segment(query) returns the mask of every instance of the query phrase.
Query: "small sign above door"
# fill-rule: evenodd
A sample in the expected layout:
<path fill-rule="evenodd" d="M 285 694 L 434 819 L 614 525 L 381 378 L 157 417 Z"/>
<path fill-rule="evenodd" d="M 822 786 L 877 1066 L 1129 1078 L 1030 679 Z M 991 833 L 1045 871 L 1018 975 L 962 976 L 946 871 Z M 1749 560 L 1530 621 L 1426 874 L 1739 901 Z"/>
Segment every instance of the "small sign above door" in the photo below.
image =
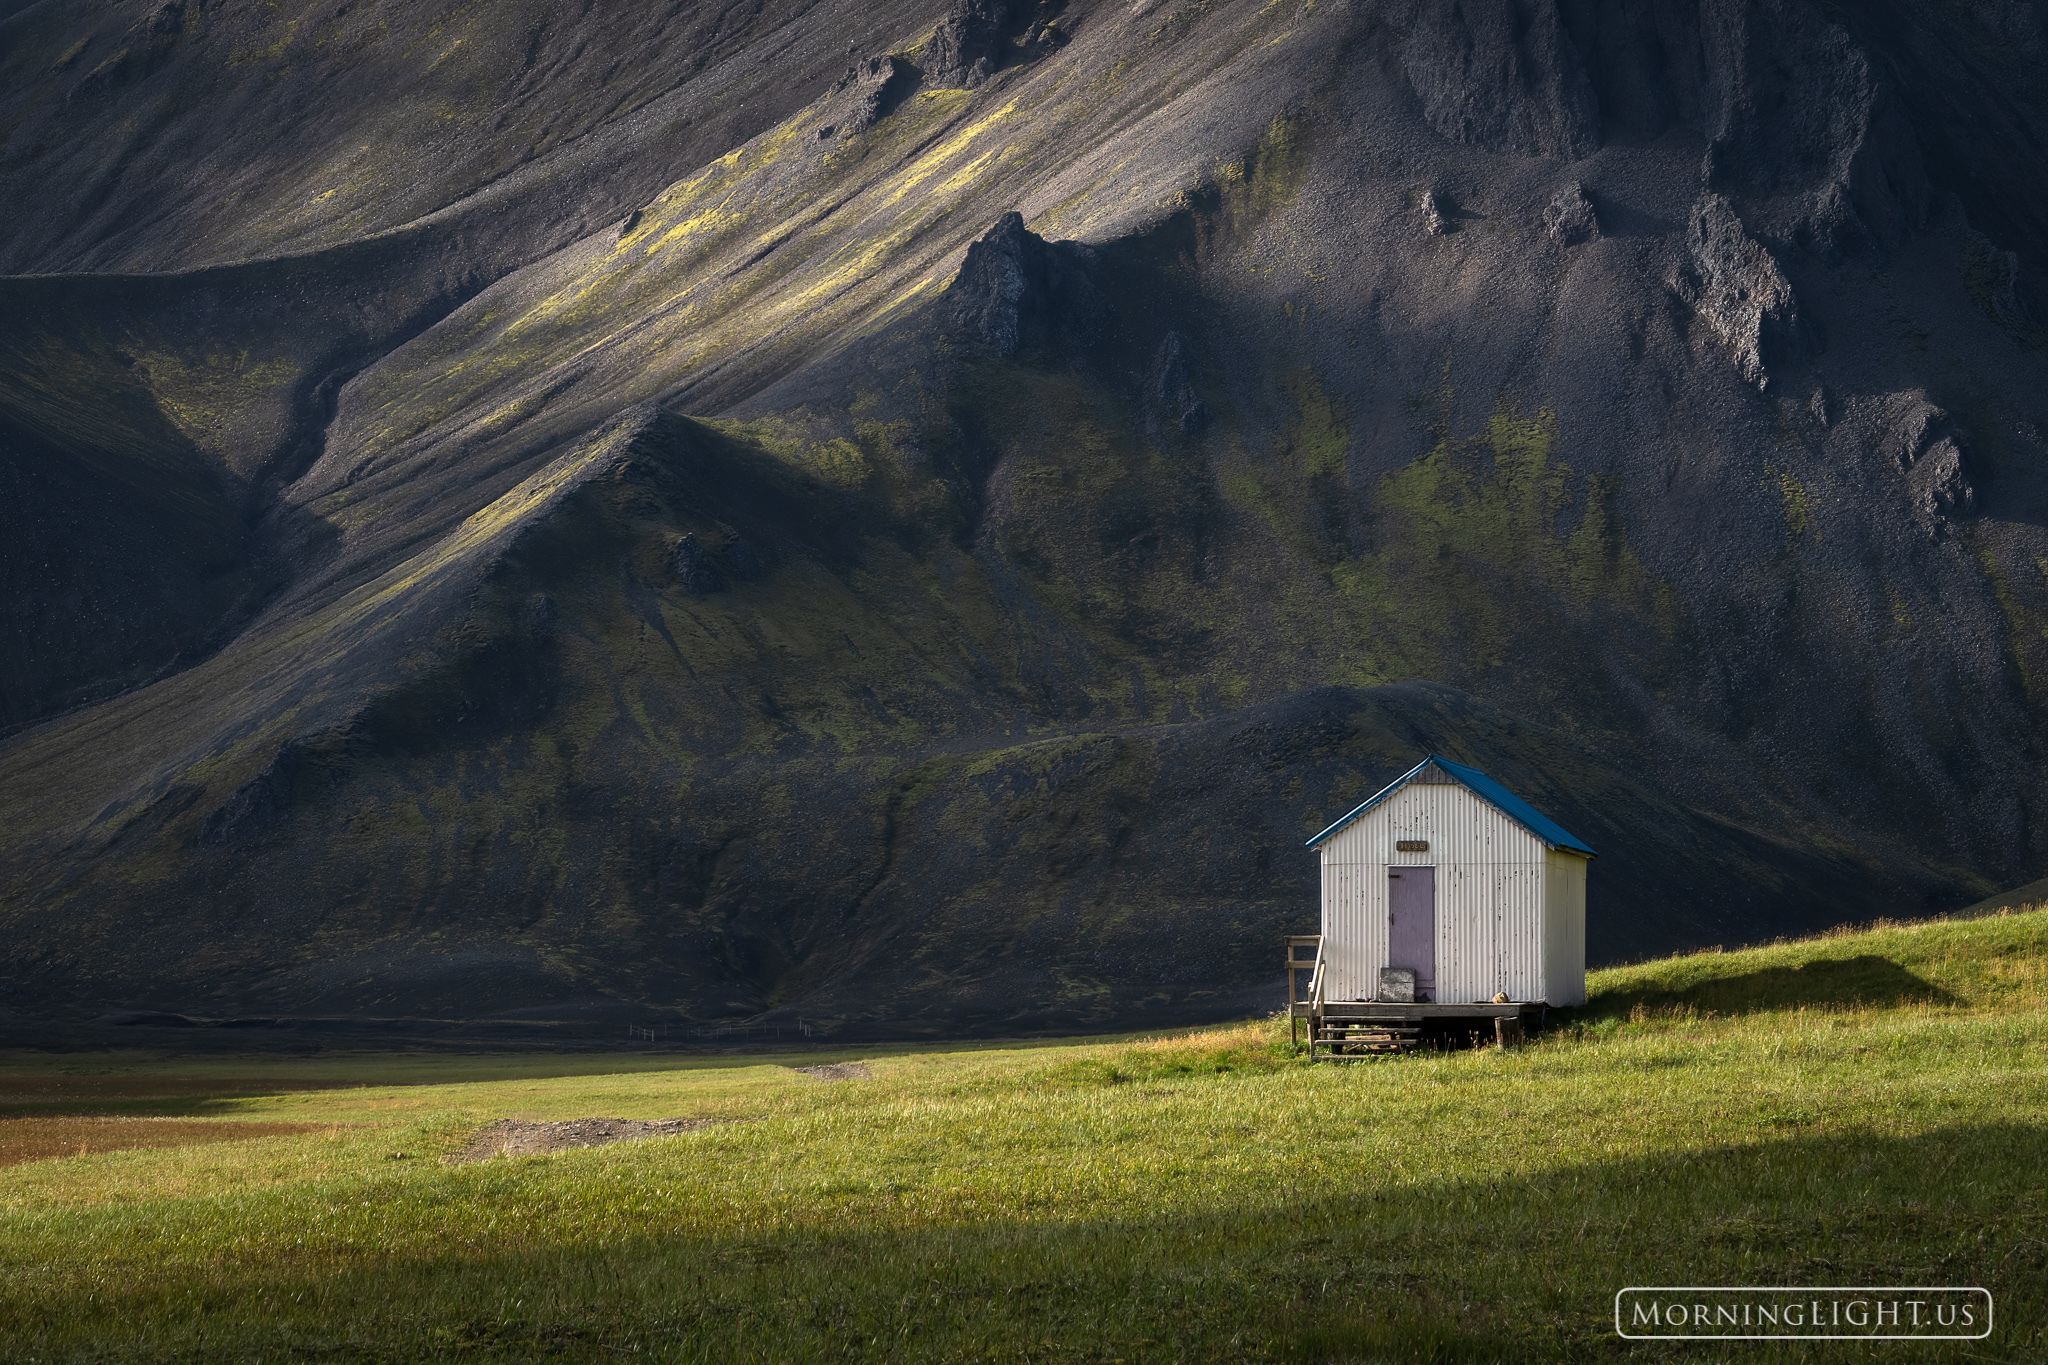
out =
<path fill-rule="evenodd" d="M 1429 851 L 1430 845 L 1428 841 L 1422 840 L 1405 839 L 1396 841 L 1396 851 L 1405 853 Z"/>

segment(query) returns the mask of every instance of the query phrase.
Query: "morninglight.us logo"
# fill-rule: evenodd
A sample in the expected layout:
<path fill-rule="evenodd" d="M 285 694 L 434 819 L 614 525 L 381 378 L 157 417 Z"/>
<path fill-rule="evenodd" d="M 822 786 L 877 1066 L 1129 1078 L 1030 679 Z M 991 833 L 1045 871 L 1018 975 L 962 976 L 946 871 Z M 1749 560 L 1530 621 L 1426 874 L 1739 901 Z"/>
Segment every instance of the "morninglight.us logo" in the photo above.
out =
<path fill-rule="evenodd" d="M 1885 1339 L 1972 1340 L 1988 1337 L 1992 1329 L 1992 1301 L 1989 1292 L 1979 1287 L 1802 1287 L 1670 1286 L 1624 1288 L 1615 1295 L 1615 1331 L 1628 1339 Z"/>

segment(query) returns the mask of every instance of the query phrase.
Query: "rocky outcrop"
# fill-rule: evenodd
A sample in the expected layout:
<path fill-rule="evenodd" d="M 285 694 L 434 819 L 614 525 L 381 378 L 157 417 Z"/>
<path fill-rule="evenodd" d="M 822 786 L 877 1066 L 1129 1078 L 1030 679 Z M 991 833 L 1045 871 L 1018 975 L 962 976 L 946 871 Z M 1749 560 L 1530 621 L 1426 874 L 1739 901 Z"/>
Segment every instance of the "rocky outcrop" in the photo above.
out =
<path fill-rule="evenodd" d="M 1867 246 L 1890 247 L 1925 220 L 1932 201 L 1916 138 L 1866 52 L 1843 23 L 1811 8 L 1791 6 L 1729 7 L 1704 27 L 1701 128 L 1710 140 L 1707 162 L 1708 185 L 1753 207 L 1761 231 L 1774 240 L 1838 254 Z"/>
<path fill-rule="evenodd" d="M 1809 349 L 1808 337 L 1790 284 L 1770 250 L 1750 236 L 1726 199 L 1710 192 L 1698 198 L 1687 218 L 1685 238 L 1687 262 L 1674 281 L 1674 287 L 1725 344 L 1743 377 L 1761 390 L 1768 388 L 1771 368 L 1803 359 Z"/>
<path fill-rule="evenodd" d="M 1039 6 L 1040 17 L 1033 17 L 1031 0 L 956 0 L 923 49 L 921 58 L 925 82 L 936 87 L 970 88 L 981 84 L 1003 67 L 1037 59 L 1065 45 L 1069 37 L 1045 11 L 1057 12 L 1061 5 Z"/>
<path fill-rule="evenodd" d="M 1975 513 L 1977 501 L 1974 487 L 1968 475 L 1963 448 L 1954 438 L 1944 437 L 1929 448 L 1908 474 L 1915 518 L 1930 531 L 1938 530 L 1954 520 Z"/>
<path fill-rule="evenodd" d="M 1883 409 L 1884 429 L 1879 449 L 1903 470 L 1910 470 L 1936 441 L 1945 435 L 1949 414 L 1929 400 L 1925 393 L 1917 390 L 1892 396 Z"/>
<path fill-rule="evenodd" d="M 1977 506 L 1977 493 L 1970 477 L 1968 455 L 1962 436 L 1945 410 L 1931 402 L 1923 392 L 1916 391 L 1895 396 L 1888 405 L 1880 448 L 1905 475 L 1914 518 L 1926 531 L 1937 532 L 1955 519 L 1973 514 Z"/>
<path fill-rule="evenodd" d="M 816 135 L 821 140 L 852 137 L 873 126 L 912 93 L 919 82 L 919 74 L 910 64 L 895 56 L 881 56 L 855 65 L 833 86 L 825 101 L 823 116 Z"/>
<path fill-rule="evenodd" d="M 700 597 L 724 591 L 731 581 L 752 581 L 762 576 L 762 566 L 751 546 L 736 529 L 721 523 L 718 528 L 724 539 L 723 546 L 715 551 L 707 548 L 694 532 L 685 532 L 673 545 L 671 560 L 679 583 L 689 595 Z"/>
<path fill-rule="evenodd" d="M 1701 5 L 1565 6 L 1554 0 L 1414 3 L 1389 18 L 1402 35 L 1399 62 L 1427 123 L 1446 139 L 1498 153 L 1575 160 L 1590 155 L 1608 135 L 1647 142 L 1676 125 L 1692 128 L 1708 141 L 1707 185 L 1742 202 L 1763 236 L 1772 241 L 1842 252 L 1868 244 L 1889 247 L 1926 220 L 1933 202 L 1930 180 L 1903 105 L 1844 16 L 1802 4 L 1746 5 L 1717 0 Z"/>
<path fill-rule="evenodd" d="M 1588 155 L 1599 146 L 1599 113 L 1595 94 L 1552 0 L 1432 0 L 1417 7 L 1406 27 L 1409 36 L 1401 51 L 1401 64 L 1431 126 L 1448 139 L 1498 152 L 1572 160 Z"/>
<path fill-rule="evenodd" d="M 1020 213 L 1006 213 L 990 231 L 969 247 L 962 265 L 946 296 L 955 324 L 974 339 L 1008 358 L 1027 346 L 1051 343 L 1079 347 L 1092 343 L 1108 314 L 1108 305 L 1090 275 L 1097 258 L 1091 247 L 1070 241 L 1048 243 L 1025 228 Z"/>
<path fill-rule="evenodd" d="M 1014 0 L 956 0 L 922 51 L 925 80 L 935 87 L 971 88 L 987 80 L 1002 65 L 1007 35 L 1018 6 Z"/>
<path fill-rule="evenodd" d="M 1543 217 L 1546 228 L 1553 241 L 1561 246 L 1570 247 L 1595 239 L 1600 235 L 1596 212 L 1582 185 L 1574 183 L 1559 192 L 1545 209 Z"/>
<path fill-rule="evenodd" d="M 676 543 L 671 555 L 678 581 L 686 592 L 693 596 L 701 597 L 721 590 L 724 584 L 695 533 L 685 533 Z"/>
<path fill-rule="evenodd" d="M 2002 249 L 1984 235 L 1973 230 L 1965 230 L 1961 264 L 1964 287 L 1978 309 L 2021 345 L 2048 355 L 2048 328 L 2040 320 L 2044 313 L 2038 277 L 2027 271 L 2018 252 Z"/>

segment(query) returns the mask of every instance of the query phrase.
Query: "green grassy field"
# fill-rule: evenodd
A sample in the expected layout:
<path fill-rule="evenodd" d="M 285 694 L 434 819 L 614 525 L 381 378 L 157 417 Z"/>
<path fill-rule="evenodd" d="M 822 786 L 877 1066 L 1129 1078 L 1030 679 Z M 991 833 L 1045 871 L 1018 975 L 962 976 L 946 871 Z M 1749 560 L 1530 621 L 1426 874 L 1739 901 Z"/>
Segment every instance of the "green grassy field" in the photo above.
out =
<path fill-rule="evenodd" d="M 266 1136 L 31 1160 L 0 1168 L 0 1357 L 9 1361 L 550 1359 L 1015 1361 L 2042 1360 L 2048 1347 L 2048 916 L 2037 910 L 1656 962 L 1597 974 L 1590 1005 L 1520 1052 L 1450 1051 L 1346 1066 L 1304 1064 L 1287 1052 L 1284 1021 L 1165 1038 L 746 1058 L 635 1057 L 204 1059 L 37 1054 L 0 1058 L 0 1125 L 136 1128 L 119 1121 L 295 1125 Z M 1954 1344 L 1627 1344 L 1611 1331 L 1613 1294 L 1627 1284 L 1982 1284 L 1996 1296 L 1997 1328 L 1987 1341 Z M 542 1156 L 444 1165 L 484 1121 L 597 1116 L 730 1118 L 671 1138 Z M 843 1059 L 868 1062 L 871 1079 L 820 1083 L 789 1067 Z"/>

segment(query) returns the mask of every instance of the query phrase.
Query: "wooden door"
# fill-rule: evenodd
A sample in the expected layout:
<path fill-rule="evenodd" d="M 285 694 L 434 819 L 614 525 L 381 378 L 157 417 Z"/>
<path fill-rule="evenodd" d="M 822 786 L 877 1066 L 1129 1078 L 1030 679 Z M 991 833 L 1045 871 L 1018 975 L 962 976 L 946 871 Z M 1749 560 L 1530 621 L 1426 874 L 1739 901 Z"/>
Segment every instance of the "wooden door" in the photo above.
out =
<path fill-rule="evenodd" d="M 1411 968 L 1416 972 L 1416 1001 L 1434 1002 L 1435 933 L 1434 867 L 1402 867 L 1389 870 L 1390 888 L 1389 901 L 1390 915 L 1388 967 Z"/>

